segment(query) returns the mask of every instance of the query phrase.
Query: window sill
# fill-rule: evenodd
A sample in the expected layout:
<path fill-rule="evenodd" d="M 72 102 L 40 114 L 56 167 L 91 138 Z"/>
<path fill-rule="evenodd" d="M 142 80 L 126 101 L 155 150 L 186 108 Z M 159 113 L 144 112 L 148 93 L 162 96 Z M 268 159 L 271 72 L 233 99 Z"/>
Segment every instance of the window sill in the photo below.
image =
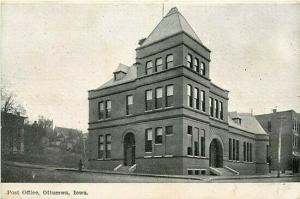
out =
<path fill-rule="evenodd" d="M 152 156 L 144 156 L 144 158 L 152 158 Z"/>
<path fill-rule="evenodd" d="M 163 110 L 163 108 L 155 108 L 154 110 L 156 111 L 157 110 Z"/>
<path fill-rule="evenodd" d="M 155 156 L 152 157 L 156 158 L 161 158 L 162 156 L 163 155 L 159 155 Z"/>
<path fill-rule="evenodd" d="M 166 136 L 173 136 L 175 134 L 171 133 L 173 134 L 166 134 Z"/>
<path fill-rule="evenodd" d="M 146 110 L 143 112 L 152 112 L 154 110 Z"/>
<path fill-rule="evenodd" d="M 151 152 L 144 152 L 147 154 L 153 153 Z"/>
<path fill-rule="evenodd" d="M 173 155 L 164 155 L 164 157 L 173 157 Z"/>
<path fill-rule="evenodd" d="M 164 145 L 161 143 L 155 143 L 155 145 Z"/>

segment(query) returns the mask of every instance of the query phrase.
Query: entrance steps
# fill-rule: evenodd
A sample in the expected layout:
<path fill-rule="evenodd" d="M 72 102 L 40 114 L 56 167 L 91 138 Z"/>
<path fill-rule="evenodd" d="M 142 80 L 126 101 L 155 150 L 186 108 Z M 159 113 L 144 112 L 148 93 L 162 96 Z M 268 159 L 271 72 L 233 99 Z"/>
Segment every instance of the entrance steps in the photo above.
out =
<path fill-rule="evenodd" d="M 226 166 L 221 168 L 209 167 L 209 170 L 212 175 L 223 176 L 228 176 L 239 175 L 239 172 L 238 172 L 233 169 Z"/>
<path fill-rule="evenodd" d="M 126 173 L 130 173 L 134 172 L 136 168 L 136 164 L 132 165 L 133 166 L 128 166 L 122 164 L 118 165 L 118 166 L 114 168 L 114 171 Z"/>

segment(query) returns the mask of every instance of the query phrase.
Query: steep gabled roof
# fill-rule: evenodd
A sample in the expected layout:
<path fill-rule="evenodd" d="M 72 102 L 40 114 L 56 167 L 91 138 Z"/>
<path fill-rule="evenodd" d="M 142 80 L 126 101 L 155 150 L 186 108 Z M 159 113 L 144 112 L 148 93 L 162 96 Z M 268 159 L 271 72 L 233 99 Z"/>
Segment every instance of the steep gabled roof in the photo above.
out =
<path fill-rule="evenodd" d="M 160 40 L 176 34 L 182 32 L 184 32 L 197 41 L 201 44 L 203 43 L 201 41 L 195 32 L 186 20 L 181 14 L 175 6 L 174 8 L 173 8 L 169 11 L 167 15 L 163 17 L 163 18 L 156 27 L 150 34 L 142 44 L 141 46 L 145 46 Z"/>
<path fill-rule="evenodd" d="M 251 113 L 245 113 L 229 112 L 228 115 L 228 123 L 230 127 L 239 128 L 237 129 L 245 130 L 254 134 L 267 134 L 260 124 L 256 119 Z M 240 125 L 236 123 L 231 119 L 236 118 L 237 114 L 241 121 L 241 125 Z"/>

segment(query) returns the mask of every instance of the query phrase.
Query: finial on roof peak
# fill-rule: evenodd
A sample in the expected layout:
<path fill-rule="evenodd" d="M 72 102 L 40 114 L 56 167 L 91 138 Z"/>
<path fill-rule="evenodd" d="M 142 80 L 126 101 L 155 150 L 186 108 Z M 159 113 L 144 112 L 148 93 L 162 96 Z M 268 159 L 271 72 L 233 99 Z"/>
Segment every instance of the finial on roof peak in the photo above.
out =
<path fill-rule="evenodd" d="M 178 9 L 176 8 L 178 7 L 173 7 L 173 9 L 172 7 L 166 16 L 173 15 L 171 14 L 179 13 Z"/>

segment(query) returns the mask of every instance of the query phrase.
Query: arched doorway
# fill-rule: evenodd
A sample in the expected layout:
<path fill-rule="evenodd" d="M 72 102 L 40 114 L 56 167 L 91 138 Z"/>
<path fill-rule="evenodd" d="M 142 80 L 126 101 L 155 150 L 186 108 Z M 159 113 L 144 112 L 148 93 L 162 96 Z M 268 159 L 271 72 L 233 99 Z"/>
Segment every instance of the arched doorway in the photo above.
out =
<path fill-rule="evenodd" d="M 126 165 L 131 166 L 135 164 L 135 139 L 134 134 L 130 132 L 131 133 L 127 133 L 124 137 L 124 143 L 123 141 L 124 147 L 124 165 Z"/>
<path fill-rule="evenodd" d="M 209 150 L 210 157 L 209 158 L 209 163 L 210 167 L 213 167 L 218 168 L 223 167 L 223 151 L 222 146 L 219 140 L 217 139 L 213 139 L 211 142 Z"/>

